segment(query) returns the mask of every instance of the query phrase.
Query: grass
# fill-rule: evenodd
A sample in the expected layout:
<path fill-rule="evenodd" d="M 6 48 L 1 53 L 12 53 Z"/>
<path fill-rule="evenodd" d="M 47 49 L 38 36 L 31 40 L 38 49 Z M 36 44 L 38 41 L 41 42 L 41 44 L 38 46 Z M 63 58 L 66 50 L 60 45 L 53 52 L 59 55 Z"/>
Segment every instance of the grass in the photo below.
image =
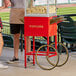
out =
<path fill-rule="evenodd" d="M 68 7 L 64 8 L 59 8 L 57 11 L 58 16 L 59 15 L 72 14 L 76 14 L 76 7 Z M 74 19 L 72 20 L 76 21 L 76 16 L 71 18 Z"/>
<path fill-rule="evenodd" d="M 0 16 L 2 20 L 2 21 L 9 22 L 9 14 L 10 16 L 9 12 L 2 12 L 1 11 Z M 2 32 L 6 34 L 10 34 L 10 29 L 9 24 L 7 24 L 3 23 L 4 26 L 3 27 Z"/>
<path fill-rule="evenodd" d="M 65 8 L 59 8 L 57 12 L 59 12 L 57 13 L 61 15 L 64 14 L 76 14 L 76 7 L 67 7 Z"/>
<path fill-rule="evenodd" d="M 9 12 L 2 12 L 1 11 L 0 16 L 2 19 L 2 21 L 4 21 L 8 22 L 9 20 L 9 14 L 10 16 Z"/>

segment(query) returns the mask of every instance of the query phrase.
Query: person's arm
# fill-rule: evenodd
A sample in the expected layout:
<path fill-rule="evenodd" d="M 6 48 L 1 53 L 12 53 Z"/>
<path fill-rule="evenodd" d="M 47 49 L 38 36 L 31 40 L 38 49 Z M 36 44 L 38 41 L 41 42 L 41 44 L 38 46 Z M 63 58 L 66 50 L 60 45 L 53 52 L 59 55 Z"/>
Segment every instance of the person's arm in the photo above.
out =
<path fill-rule="evenodd" d="M 2 26 L 2 22 L 0 17 L 0 32 L 3 27 Z"/>
<path fill-rule="evenodd" d="M 5 8 L 5 4 L 4 6 L 1 6 L 0 9 L 4 9 Z"/>
<path fill-rule="evenodd" d="M 0 34 L 1 32 L 1 26 L 0 28 Z"/>
<path fill-rule="evenodd" d="M 0 34 L 1 32 L 1 23 L 0 25 Z"/>
<path fill-rule="evenodd" d="M 3 0 L 3 6 L 0 7 L 0 9 L 3 9 L 8 7 L 8 2 L 5 0 Z"/>
<path fill-rule="evenodd" d="M 3 1 L 3 6 L 0 7 L 0 9 L 4 9 L 5 7 L 5 5 L 4 0 Z"/>

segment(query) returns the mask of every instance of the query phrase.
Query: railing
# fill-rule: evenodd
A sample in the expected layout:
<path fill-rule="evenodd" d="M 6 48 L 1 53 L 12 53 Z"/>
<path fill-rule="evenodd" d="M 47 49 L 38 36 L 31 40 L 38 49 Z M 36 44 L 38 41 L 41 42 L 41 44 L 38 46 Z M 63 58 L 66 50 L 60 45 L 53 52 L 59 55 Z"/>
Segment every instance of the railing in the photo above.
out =
<path fill-rule="evenodd" d="M 59 26 L 58 27 L 60 28 L 58 29 L 58 40 L 59 40 L 59 37 L 61 38 L 61 42 L 66 44 L 67 47 L 70 48 L 71 51 L 73 51 L 73 50 L 76 51 L 76 39 L 75 38 L 76 37 L 76 32 L 74 31 L 76 27 L 76 21 L 71 18 L 74 17 L 76 18 L 76 14 L 67 14 L 67 15 L 63 15 L 68 20 L 64 21 L 58 24 Z M 75 44 L 75 47 L 74 47 L 74 44 Z M 59 35 L 61 35 L 59 36 Z M 74 34 L 74 35 L 73 34 Z M 73 36 L 72 35 L 73 35 Z M 61 37 L 60 36 L 61 36 Z"/>

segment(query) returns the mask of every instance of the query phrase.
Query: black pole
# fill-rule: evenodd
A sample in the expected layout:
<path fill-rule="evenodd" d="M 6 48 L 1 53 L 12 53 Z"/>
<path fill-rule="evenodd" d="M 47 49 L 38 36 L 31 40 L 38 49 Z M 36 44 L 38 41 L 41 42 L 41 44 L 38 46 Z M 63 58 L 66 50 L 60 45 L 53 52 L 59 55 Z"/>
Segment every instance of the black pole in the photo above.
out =
<path fill-rule="evenodd" d="M 56 15 L 59 16 L 76 16 L 76 14 L 65 14 L 63 15 Z"/>
<path fill-rule="evenodd" d="M 23 52 L 23 37 L 22 26 L 21 27 L 21 52 Z"/>

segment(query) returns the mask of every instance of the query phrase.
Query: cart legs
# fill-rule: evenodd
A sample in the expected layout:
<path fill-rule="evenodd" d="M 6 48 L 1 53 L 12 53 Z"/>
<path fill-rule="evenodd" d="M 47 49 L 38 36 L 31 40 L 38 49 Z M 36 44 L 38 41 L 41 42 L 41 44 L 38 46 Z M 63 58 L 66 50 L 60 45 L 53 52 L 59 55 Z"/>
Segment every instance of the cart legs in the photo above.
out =
<path fill-rule="evenodd" d="M 57 35 L 55 35 L 55 47 L 57 50 Z"/>
<path fill-rule="evenodd" d="M 35 37 L 33 37 L 33 65 L 35 65 Z"/>
<path fill-rule="evenodd" d="M 25 59 L 24 57 L 25 61 L 25 69 L 27 66 L 27 46 L 26 35 L 25 37 Z M 35 37 L 33 37 L 33 65 L 35 65 Z"/>
<path fill-rule="evenodd" d="M 24 55 L 25 59 L 24 57 L 25 61 L 24 59 L 25 65 L 25 69 L 27 65 L 26 62 L 27 62 L 26 51 L 26 47 L 27 49 L 26 44 L 26 36 L 24 37 L 25 39 L 25 55 L 24 53 L 25 57 Z"/>

